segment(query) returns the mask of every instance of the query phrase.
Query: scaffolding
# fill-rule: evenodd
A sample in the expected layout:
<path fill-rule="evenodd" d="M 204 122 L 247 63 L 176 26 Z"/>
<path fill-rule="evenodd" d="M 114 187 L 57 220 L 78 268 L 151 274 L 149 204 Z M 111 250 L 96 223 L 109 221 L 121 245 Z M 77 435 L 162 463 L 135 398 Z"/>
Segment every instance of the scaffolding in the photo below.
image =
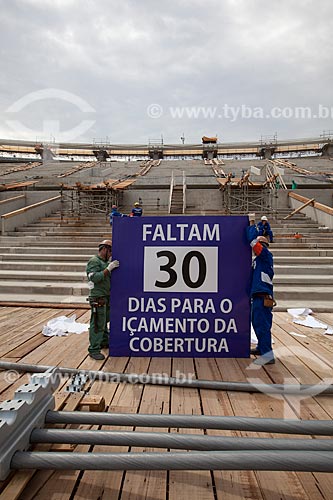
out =
<path fill-rule="evenodd" d="M 61 191 L 62 200 L 61 209 L 61 217 L 62 221 L 68 215 L 72 218 L 77 218 L 78 221 L 83 216 L 97 214 L 101 214 L 108 215 L 111 211 L 113 204 L 118 206 L 122 203 L 123 195 L 123 191 L 118 189 L 114 189 L 108 186 L 95 188 L 88 188 L 78 184 L 76 186 L 70 187 L 61 186 Z"/>
<path fill-rule="evenodd" d="M 246 172 L 242 171 L 242 178 L 234 178 L 232 173 L 224 174 L 223 177 L 218 176 L 218 180 L 221 186 L 223 212 L 227 214 L 241 214 L 249 212 L 261 212 L 275 216 L 278 210 L 278 189 L 287 189 L 283 176 L 283 170 L 280 164 L 276 164 L 274 160 L 266 164 L 263 172 L 258 169 L 257 175 L 263 176 L 265 180 L 260 182 L 254 182 L 250 180 L 250 171 Z M 218 175 L 216 170 L 214 174 Z"/>
<path fill-rule="evenodd" d="M 264 212 L 270 214 L 276 213 L 275 200 L 275 192 L 267 186 L 262 185 L 260 186 L 251 186 L 247 183 L 245 183 L 241 186 L 235 186 L 228 183 L 222 191 L 222 204 L 224 213 L 229 214 L 243 214 L 249 212 Z"/>

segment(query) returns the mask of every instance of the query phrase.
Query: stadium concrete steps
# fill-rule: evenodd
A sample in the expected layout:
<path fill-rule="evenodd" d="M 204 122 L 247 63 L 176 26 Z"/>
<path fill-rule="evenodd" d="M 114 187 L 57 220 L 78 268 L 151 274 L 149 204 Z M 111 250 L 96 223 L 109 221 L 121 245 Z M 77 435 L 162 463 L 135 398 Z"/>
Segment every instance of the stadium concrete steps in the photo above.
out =
<path fill-rule="evenodd" d="M 57 213 L 49 217 L 44 217 L 34 224 L 27 225 L 0 237 L 0 302 L 9 302 L 64 303 L 87 304 L 86 299 L 88 290 L 85 273 L 86 264 L 89 258 L 96 253 L 98 243 L 104 239 L 111 239 L 110 227 L 104 216 L 86 216 L 84 222 L 77 222 L 76 218 L 70 222 L 62 220 Z"/>
<path fill-rule="evenodd" d="M 16 301 L 28 301 L 30 295 L 37 295 L 40 302 L 44 302 L 48 300 L 43 299 L 44 295 L 62 295 L 69 298 L 72 296 L 82 296 L 80 302 L 84 303 L 85 299 L 88 294 L 88 288 L 86 283 L 75 281 L 71 282 L 69 281 L 61 281 L 61 276 L 56 277 L 56 279 L 49 277 L 43 280 L 37 279 L 31 279 L 27 276 L 28 279 L 23 280 L 21 275 L 21 283 L 17 279 L 7 280 L 3 280 L 1 283 L 1 288 L 0 301 L 5 300 L 3 297 L 19 288 L 19 291 L 16 295 Z"/>
<path fill-rule="evenodd" d="M 22 276 L 22 272 L 24 272 L 24 277 L 29 280 L 30 278 L 34 280 L 41 281 L 45 281 L 74 282 L 86 282 L 86 277 L 83 271 L 74 272 L 66 270 L 60 270 L 50 269 L 50 266 L 46 265 L 44 270 L 40 269 L 32 269 L 28 262 L 25 269 L 12 270 L 10 269 L 0 269 L 0 279 L 2 284 L 4 280 L 13 280 L 18 279 Z"/>
<path fill-rule="evenodd" d="M 178 215 L 182 213 L 183 207 L 183 190 L 182 186 L 175 186 L 172 193 L 172 197 L 171 201 L 170 212 L 172 214 Z"/>
<path fill-rule="evenodd" d="M 297 297 L 297 290 L 293 290 L 291 298 L 281 299 L 277 300 L 277 304 L 274 308 L 274 312 L 278 312 L 285 311 L 291 308 L 306 308 L 310 309 L 315 312 L 332 312 L 332 300 L 326 300 L 321 297 L 318 299 L 314 297 L 310 299 L 303 298 L 301 299 L 295 299 L 295 294 Z M 333 294 L 333 288 L 328 292 Z"/>
<path fill-rule="evenodd" d="M 305 287 L 312 286 L 316 286 L 319 288 L 322 286 L 332 284 L 332 275 L 320 274 L 313 274 L 311 269 L 310 273 L 305 274 L 306 270 L 305 268 L 302 275 L 298 274 L 290 274 L 290 272 L 287 274 L 280 274 L 275 273 L 274 280 L 275 291 L 278 284 L 279 285 L 302 285 L 304 288 L 304 294 L 305 292 Z M 293 272 L 292 267 L 289 271 Z"/>
<path fill-rule="evenodd" d="M 64 262 L 64 254 L 66 257 L 66 265 L 72 265 L 73 263 L 80 264 L 86 264 L 87 260 L 91 257 L 91 253 L 83 254 L 69 254 L 59 253 L 61 254 L 52 253 L 52 254 L 48 252 L 43 254 L 39 253 L 2 253 L 0 256 L 1 268 L 6 263 L 10 264 L 13 260 L 17 263 L 22 261 L 25 263 L 29 262 L 32 263 L 36 262 L 44 267 L 45 263 L 58 265 L 58 262 Z"/>
<path fill-rule="evenodd" d="M 270 247 L 274 257 L 274 268 L 275 272 L 274 283 L 274 290 L 277 306 L 274 310 L 278 311 L 293 307 L 307 307 L 317 312 L 333 311 L 333 232 L 325 228 L 308 218 L 293 217 L 287 221 L 272 221 L 272 229 L 274 233 L 274 242 Z M 300 238 L 294 238 L 295 233 L 299 233 Z"/>
<path fill-rule="evenodd" d="M 110 239 L 110 227 L 104 216 L 87 216 L 80 222 L 74 219 L 61 220 L 59 213 L 49 217 L 45 217 L 36 223 L 27 225 L 0 238 L 0 302 L 46 302 L 87 304 L 86 299 L 88 292 L 85 275 L 85 265 L 89 258 L 96 253 L 97 245 L 102 239 Z M 300 213 L 291 221 L 271 220 L 276 241 L 270 246 L 274 256 L 275 269 L 274 290 L 278 304 L 275 310 L 284 310 L 290 307 L 308 307 L 316 311 L 333 310 L 333 233 L 322 229 L 314 222 Z M 299 240 L 292 237 L 296 231 L 303 235 Z"/>
<path fill-rule="evenodd" d="M 64 256 L 65 258 L 70 257 L 75 255 L 82 256 L 82 252 L 91 256 L 92 252 L 96 252 L 96 245 L 87 246 L 87 245 L 81 246 L 83 245 L 70 246 L 70 242 L 64 243 L 58 246 L 41 246 L 41 243 L 37 244 L 39 245 L 25 246 L 30 242 L 26 242 L 26 244 L 23 243 L 19 246 L 0 246 L 0 260 L 4 255 L 11 254 L 16 258 L 17 255 L 25 255 L 30 256 L 30 254 L 35 255 L 47 255 L 51 256 L 53 255 Z M 53 245 L 57 244 L 55 241 Z"/>
<path fill-rule="evenodd" d="M 287 257 L 296 256 L 302 259 L 303 258 L 310 257 L 314 258 L 321 257 L 319 258 L 326 257 L 333 257 L 333 246 L 324 248 L 320 246 L 314 245 L 301 248 L 297 245 L 293 247 L 287 245 L 283 246 L 275 247 L 272 244 L 271 248 L 273 255 L 279 257 Z"/>
<path fill-rule="evenodd" d="M 313 263 L 313 256 L 299 256 L 289 255 L 291 256 L 278 255 L 275 250 L 274 255 L 274 259 L 275 269 L 278 265 L 282 267 L 290 264 L 296 267 L 303 267 L 301 268 L 307 267 Z M 333 265 L 333 258 L 333 254 L 331 257 L 327 256 L 321 256 L 316 263 L 316 266 L 318 263 L 318 267 Z"/>
<path fill-rule="evenodd" d="M 34 229 L 36 230 L 28 229 L 10 232 L 6 232 L 7 236 L 21 236 L 27 237 L 31 236 L 33 237 L 40 236 L 44 237 L 46 236 L 53 237 L 56 233 L 57 237 L 66 237 L 71 236 L 83 238 L 88 238 L 92 239 L 98 237 L 96 238 L 110 237 L 111 231 L 81 231 L 69 230 L 69 228 L 58 230 L 60 229 L 54 228 L 47 230 L 41 230 L 38 228 Z"/>
<path fill-rule="evenodd" d="M 277 279 L 282 279 L 286 273 L 288 277 L 293 276 L 304 275 L 306 266 L 302 265 L 298 265 L 293 263 L 287 264 L 285 265 L 277 264 L 275 259 L 274 268 L 275 273 L 276 277 L 275 284 Z M 322 265 L 312 265 L 308 266 L 307 270 L 307 274 L 312 276 L 315 275 L 319 278 L 319 275 L 324 275 L 332 279 L 333 273 L 333 265 Z"/>

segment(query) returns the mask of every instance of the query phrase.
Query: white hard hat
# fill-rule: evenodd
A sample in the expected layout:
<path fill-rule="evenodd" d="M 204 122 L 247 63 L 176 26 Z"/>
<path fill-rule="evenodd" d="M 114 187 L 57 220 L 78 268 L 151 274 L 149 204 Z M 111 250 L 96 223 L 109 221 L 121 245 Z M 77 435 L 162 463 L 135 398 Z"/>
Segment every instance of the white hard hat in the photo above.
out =
<path fill-rule="evenodd" d="M 269 246 L 269 242 L 267 238 L 264 236 L 258 236 L 257 239 L 259 242 L 267 246 Z"/>
<path fill-rule="evenodd" d="M 268 220 L 266 216 L 265 215 L 261 217 L 262 222 L 263 221 L 267 221 Z"/>

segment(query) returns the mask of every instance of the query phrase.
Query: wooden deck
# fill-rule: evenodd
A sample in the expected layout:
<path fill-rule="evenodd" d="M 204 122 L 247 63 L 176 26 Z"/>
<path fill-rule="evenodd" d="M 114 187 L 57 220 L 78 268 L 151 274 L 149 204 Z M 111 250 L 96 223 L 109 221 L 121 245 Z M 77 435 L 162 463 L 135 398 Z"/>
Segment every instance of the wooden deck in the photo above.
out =
<path fill-rule="evenodd" d="M 333 355 L 333 336 L 324 336 L 322 330 L 306 328 L 292 323 L 291 317 L 286 313 L 275 313 L 273 330 L 277 363 L 264 368 L 248 369 L 252 361 L 245 359 L 108 358 L 104 363 L 87 358 L 87 334 L 47 338 L 41 335 L 42 327 L 53 317 L 75 314 L 80 322 L 88 322 L 90 312 L 82 309 L 72 310 L 14 307 L 0 307 L 0 352 L 2 359 L 26 363 L 54 365 L 130 373 L 164 373 L 175 376 L 177 371 L 196 378 L 229 381 L 252 381 L 282 383 L 316 383 L 323 379 L 332 383 Z M 332 499 L 333 475 L 320 473 L 237 471 L 140 471 L 136 472 L 56 471 L 18 471 L 2 488 L 1 498 L 15 499 L 97 499 L 197 500 L 278 499 Z M 89 393 L 104 396 L 108 412 L 201 414 L 210 415 L 229 415 L 278 418 L 329 419 L 333 417 L 333 396 L 320 396 L 299 400 L 296 396 L 285 398 L 256 394 L 111 383 L 92 382 Z M 11 399 L 16 388 L 27 381 L 27 375 L 22 375 L 18 378 L 8 379 L 6 372 L 0 372 L 0 384 L 1 400 Z M 83 395 L 79 394 L 71 395 L 64 393 L 65 379 L 56 399 L 58 408 L 72 409 L 77 407 Z M 207 431 L 208 435 L 259 436 L 255 433 L 227 431 Z M 318 319 L 333 325 L 333 313 L 316 314 Z M 75 451 L 88 451 L 92 447 L 79 445 Z M 95 446 L 93 451 L 110 451 L 107 447 Z M 124 447 L 114 447 L 112 451 L 129 451 Z M 295 332 L 303 336 L 292 335 L 288 332 Z M 273 437 L 268 434 L 261 434 L 262 437 Z M 158 429 L 162 432 L 169 429 Z"/>

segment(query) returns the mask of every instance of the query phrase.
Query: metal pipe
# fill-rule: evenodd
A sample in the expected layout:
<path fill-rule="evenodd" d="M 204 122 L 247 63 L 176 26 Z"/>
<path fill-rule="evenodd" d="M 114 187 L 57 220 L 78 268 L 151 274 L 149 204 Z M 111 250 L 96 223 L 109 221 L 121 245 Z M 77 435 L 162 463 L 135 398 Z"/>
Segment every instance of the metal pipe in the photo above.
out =
<path fill-rule="evenodd" d="M 300 396 L 329 395 L 333 395 L 333 385 L 325 384 L 316 384 L 312 385 L 306 384 L 301 385 L 265 384 L 253 384 L 242 382 L 229 382 L 194 379 L 178 379 L 173 377 L 153 376 L 145 374 L 126 374 L 122 373 L 97 371 L 41 365 L 35 365 L 20 363 L 13 363 L 4 361 L 0 361 L 0 369 L 11 370 L 15 370 L 18 372 L 30 372 L 35 373 L 47 371 L 47 370 L 57 368 L 58 373 L 65 376 L 70 376 L 80 373 L 87 375 L 91 381 L 95 380 L 113 382 L 125 382 L 133 384 L 144 384 L 195 388 L 213 390 L 235 391 L 240 392 L 261 392 L 267 394 L 278 394 L 287 395 L 292 394 Z"/>
<path fill-rule="evenodd" d="M 194 450 L 208 451 L 213 450 L 269 450 L 273 449 L 290 450 L 314 450 L 333 451 L 333 439 L 290 439 L 268 438 L 249 438 L 199 435 L 172 433 L 163 433 L 116 431 L 88 430 L 66 429 L 36 429 L 31 432 L 30 443 L 56 443 L 100 445 L 123 446 L 130 446 Z"/>
<path fill-rule="evenodd" d="M 333 453 L 322 451 L 280 451 L 276 450 L 255 452 L 249 451 L 198 452 L 152 453 L 77 453 L 55 452 L 15 452 L 11 462 L 11 469 L 41 469 L 64 470 L 192 470 L 255 470 L 288 471 L 333 472 Z"/>
<path fill-rule="evenodd" d="M 316 435 L 333 435 L 333 420 L 309 420 L 303 421 L 288 419 L 255 418 L 251 417 L 240 417 L 193 415 L 138 414 L 131 414 L 92 412 L 48 411 L 45 418 L 45 423 L 101 425 L 118 426 L 145 427 L 164 427 L 187 428 L 215 429 L 226 430 L 240 430 L 258 432 Z"/>

